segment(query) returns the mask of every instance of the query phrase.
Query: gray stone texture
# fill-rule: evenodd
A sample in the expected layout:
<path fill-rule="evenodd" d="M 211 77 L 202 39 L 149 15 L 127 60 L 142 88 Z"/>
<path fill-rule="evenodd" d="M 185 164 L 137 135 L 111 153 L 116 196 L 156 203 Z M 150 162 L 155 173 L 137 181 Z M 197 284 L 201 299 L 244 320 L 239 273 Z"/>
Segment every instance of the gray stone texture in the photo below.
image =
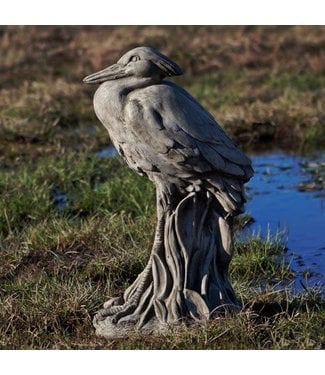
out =
<path fill-rule="evenodd" d="M 228 310 L 233 311 L 240 307 L 228 278 L 228 266 L 233 254 L 232 222 L 235 215 L 242 212 L 245 199 L 243 186 L 253 175 L 250 158 L 246 157 L 215 120 L 187 91 L 165 78 L 182 74 L 182 68 L 155 49 L 147 47 L 138 47 L 124 54 L 117 63 L 84 79 L 86 83 L 101 84 L 94 95 L 94 107 L 97 116 L 108 131 L 113 144 L 131 169 L 153 181 L 156 185 L 157 199 L 157 228 L 151 254 L 147 266 L 122 296 L 108 300 L 94 318 L 97 334 L 108 337 L 126 336 L 133 330 L 144 332 L 160 331 L 183 321 L 205 321 L 221 314 Z"/>

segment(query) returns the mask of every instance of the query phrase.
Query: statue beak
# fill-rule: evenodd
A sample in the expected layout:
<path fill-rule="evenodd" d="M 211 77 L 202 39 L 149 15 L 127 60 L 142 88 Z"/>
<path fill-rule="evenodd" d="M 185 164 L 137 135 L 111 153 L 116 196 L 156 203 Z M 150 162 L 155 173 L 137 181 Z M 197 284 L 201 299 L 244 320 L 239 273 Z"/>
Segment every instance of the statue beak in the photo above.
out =
<path fill-rule="evenodd" d="M 106 81 L 118 79 L 124 77 L 125 77 L 129 74 L 126 73 L 126 68 L 124 65 L 118 64 L 114 64 L 98 72 L 92 74 L 88 76 L 83 79 L 83 82 L 88 83 L 94 84 L 98 83 L 102 83 Z"/>

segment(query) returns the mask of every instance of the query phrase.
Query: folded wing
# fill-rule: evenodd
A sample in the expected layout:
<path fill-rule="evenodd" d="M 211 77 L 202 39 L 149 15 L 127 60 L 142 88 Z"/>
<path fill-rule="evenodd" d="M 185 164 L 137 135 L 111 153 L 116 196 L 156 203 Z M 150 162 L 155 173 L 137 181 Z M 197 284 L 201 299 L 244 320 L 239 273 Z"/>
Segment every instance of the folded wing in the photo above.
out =
<path fill-rule="evenodd" d="M 243 192 L 243 183 L 249 180 L 253 174 L 250 159 L 244 155 L 234 142 L 230 139 L 221 127 L 209 113 L 187 92 L 173 83 L 168 82 L 164 84 L 151 86 L 136 95 L 136 99 L 130 95 L 128 104 L 126 108 L 126 120 L 133 135 L 137 154 L 144 156 L 145 173 L 150 173 L 150 169 L 168 175 L 191 181 L 200 181 L 206 188 L 211 190 L 213 194 L 226 201 L 223 205 L 226 211 L 240 211 L 245 200 Z"/>

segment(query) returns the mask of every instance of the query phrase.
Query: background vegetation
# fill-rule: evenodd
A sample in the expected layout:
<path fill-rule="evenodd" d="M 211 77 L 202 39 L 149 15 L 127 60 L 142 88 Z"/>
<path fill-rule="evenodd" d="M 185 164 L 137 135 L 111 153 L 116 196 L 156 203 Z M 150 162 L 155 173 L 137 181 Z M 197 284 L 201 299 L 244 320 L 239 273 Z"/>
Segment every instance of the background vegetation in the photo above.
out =
<path fill-rule="evenodd" d="M 209 110 L 245 150 L 278 147 L 303 150 L 319 147 L 324 143 L 324 60 L 325 48 L 324 27 L 243 27 L 195 26 L 69 27 L 57 26 L 35 27 L 1 26 L 0 31 L 1 62 L 0 103 L 0 306 L 0 347 L 5 349 L 22 348 L 101 348 L 124 349 L 166 348 L 170 349 L 223 348 L 231 349 L 288 348 L 322 348 L 324 343 L 324 304 L 316 290 L 294 296 L 287 288 L 279 287 L 294 276 L 290 268 L 281 258 L 286 246 L 276 234 L 267 241 L 255 237 L 246 243 L 237 242 L 237 253 L 232 263 L 231 279 L 244 307 L 240 314 L 222 318 L 203 326 L 184 327 L 164 335 L 145 337 L 135 335 L 127 339 L 109 341 L 95 337 L 91 322 L 92 316 L 107 297 L 121 293 L 145 265 L 155 226 L 154 189 L 150 182 L 130 172 L 119 158 L 103 159 L 97 153 L 110 143 L 107 133 L 95 117 L 92 106 L 94 88 L 80 83 L 83 77 L 112 63 L 126 50 L 139 45 L 152 45 L 169 55 L 185 69 L 186 75 L 176 79 Z M 245 219 L 237 223 L 240 229 Z"/>

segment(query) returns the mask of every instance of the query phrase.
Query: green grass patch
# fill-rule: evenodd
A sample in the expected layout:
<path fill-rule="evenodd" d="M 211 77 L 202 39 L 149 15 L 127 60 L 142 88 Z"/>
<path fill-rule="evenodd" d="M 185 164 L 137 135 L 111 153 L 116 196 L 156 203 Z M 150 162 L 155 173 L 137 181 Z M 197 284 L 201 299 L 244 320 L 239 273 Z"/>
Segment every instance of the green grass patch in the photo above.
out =
<path fill-rule="evenodd" d="M 280 74 L 272 74 L 269 78 L 265 83 L 269 84 L 271 87 L 276 88 L 285 89 L 289 88 L 298 91 L 303 91 L 301 92 L 319 90 L 324 88 L 325 81 L 324 76 L 320 76 L 310 73 L 312 72 L 304 73 L 286 73 L 288 72 Z"/>
<path fill-rule="evenodd" d="M 27 163 L 15 169 L 4 170 L 0 171 L 0 192 L 1 196 L 0 203 L 0 235 L 4 236 L 10 233 L 16 234 L 29 223 L 37 223 L 49 217 L 69 217 L 78 216 L 87 217 L 91 215 L 104 215 L 108 213 L 127 212 L 132 215 L 149 215 L 153 213 L 154 188 L 151 182 L 134 174 L 123 165 L 121 160 L 117 158 L 105 160 L 95 156 L 89 156 L 85 154 L 74 154 L 60 158 L 56 157 L 50 157 L 37 164 Z M 64 192 L 66 196 L 66 204 L 60 209 L 56 204 L 56 191 Z"/>
<path fill-rule="evenodd" d="M 279 282 L 292 279 L 294 274 L 285 260 L 284 256 L 286 249 L 284 241 L 278 233 L 273 236 L 268 236 L 268 238 L 263 239 L 258 235 L 236 242 L 236 255 L 231 264 L 231 270 L 230 274 L 233 279 L 238 280 L 243 284 L 248 285 L 253 288 L 258 286 L 263 287 L 267 285 L 279 283 Z"/>
<path fill-rule="evenodd" d="M 106 160 L 84 154 L 78 154 L 59 159 L 55 157 L 46 158 L 40 163 L 26 163 L 13 170 L 1 170 L 1 212 L 7 214 L 1 215 L 0 258 L 0 302 L 3 307 L 0 313 L 0 347 L 4 349 L 102 348 L 123 349 L 202 349 L 322 348 L 322 339 L 319 334 L 324 311 L 324 307 L 317 293 L 312 291 L 298 296 L 291 295 L 289 289 L 277 290 L 279 283 L 289 281 L 293 274 L 283 258 L 285 247 L 280 237 L 269 237 L 266 241 L 257 236 L 236 244 L 236 253 L 231 264 L 230 275 L 237 294 L 244 306 L 239 314 L 226 316 L 203 325 L 182 326 L 161 335 L 143 336 L 134 334 L 127 339 L 105 340 L 95 336 L 91 321 L 93 316 L 105 300 L 121 294 L 134 280 L 144 267 L 148 258 L 153 239 L 155 223 L 154 189 L 150 182 L 128 170 L 118 158 Z M 67 194 L 67 206 L 61 209 L 55 205 L 50 193 L 54 185 Z M 245 217 L 237 223 L 240 228 L 249 218 Z"/>

